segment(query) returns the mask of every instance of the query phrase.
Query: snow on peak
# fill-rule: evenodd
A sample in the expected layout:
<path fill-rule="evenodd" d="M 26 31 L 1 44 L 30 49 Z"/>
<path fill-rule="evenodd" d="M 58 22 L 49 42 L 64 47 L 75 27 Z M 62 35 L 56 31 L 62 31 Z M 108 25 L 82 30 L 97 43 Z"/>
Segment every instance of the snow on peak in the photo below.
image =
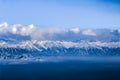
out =
<path fill-rule="evenodd" d="M 110 47 L 111 48 L 112 47 L 117 48 L 115 47 L 120 47 L 120 42 L 99 42 L 101 41 L 96 42 L 92 42 L 84 41 L 78 42 L 64 41 L 39 41 L 34 40 L 30 41 L 24 41 L 19 43 L 15 43 L 14 45 L 14 43 L 12 44 L 5 42 L 0 42 L 0 47 L 14 47 L 18 48 L 16 47 L 24 48 L 28 48 L 32 49 L 33 48 L 42 47 L 46 49 L 49 48 L 53 47 L 57 47 L 60 48 L 61 47 L 70 48 L 74 47 L 78 48 L 87 47 L 85 48 L 90 47 L 97 47 L 95 48 L 100 47 Z"/>

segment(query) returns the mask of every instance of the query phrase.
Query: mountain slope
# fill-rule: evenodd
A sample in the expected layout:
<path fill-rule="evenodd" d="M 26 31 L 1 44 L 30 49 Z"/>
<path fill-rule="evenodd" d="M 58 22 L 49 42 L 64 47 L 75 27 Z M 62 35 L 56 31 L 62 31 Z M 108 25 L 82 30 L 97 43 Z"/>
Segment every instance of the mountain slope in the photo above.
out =
<path fill-rule="evenodd" d="M 22 41 L 24 42 L 10 44 L 6 42 L 1 42 L 0 45 L 0 58 L 5 59 L 14 59 L 14 58 L 16 59 L 28 57 L 34 57 L 51 56 L 120 56 L 120 42 L 108 42 L 110 43 L 102 42 L 89 42 L 83 41 L 79 42 L 63 41 L 38 41 L 34 40 L 32 41 Z"/>

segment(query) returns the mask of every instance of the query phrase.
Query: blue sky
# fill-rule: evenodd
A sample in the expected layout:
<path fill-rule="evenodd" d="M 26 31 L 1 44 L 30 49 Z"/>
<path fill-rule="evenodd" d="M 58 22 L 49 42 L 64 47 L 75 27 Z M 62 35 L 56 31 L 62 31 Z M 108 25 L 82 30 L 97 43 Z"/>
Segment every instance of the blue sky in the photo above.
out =
<path fill-rule="evenodd" d="M 11 24 L 17 24 L 15 23 L 26 24 L 33 24 L 41 26 L 54 27 L 71 27 L 90 28 L 120 28 L 120 1 L 118 0 L 0 0 L 0 22 L 7 22 Z"/>

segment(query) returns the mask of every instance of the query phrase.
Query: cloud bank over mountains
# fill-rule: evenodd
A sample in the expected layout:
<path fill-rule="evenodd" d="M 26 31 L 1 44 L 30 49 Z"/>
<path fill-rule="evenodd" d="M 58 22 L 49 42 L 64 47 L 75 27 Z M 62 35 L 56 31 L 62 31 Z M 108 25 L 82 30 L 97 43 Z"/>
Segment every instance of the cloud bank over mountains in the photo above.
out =
<path fill-rule="evenodd" d="M 73 28 L 60 28 L 54 27 L 56 28 L 50 27 L 41 27 L 33 25 L 34 24 L 29 25 L 15 24 L 11 25 L 5 22 L 0 24 L 0 38 L 1 42 L 3 40 L 16 41 L 33 40 L 53 40 L 58 41 L 56 40 L 61 41 L 79 41 L 83 40 L 88 41 L 93 41 L 110 42 L 115 42 L 120 41 L 120 29 L 81 29 L 77 27 Z"/>
<path fill-rule="evenodd" d="M 11 59 L 24 60 L 29 60 L 33 59 L 38 60 L 42 58 L 40 57 L 46 57 L 50 56 L 54 57 L 59 56 L 99 56 L 119 56 L 120 48 L 120 29 L 80 29 L 79 27 L 69 28 L 62 28 L 54 27 L 56 28 L 50 27 L 46 27 L 38 26 L 32 25 L 34 24 L 29 25 L 15 24 L 11 25 L 5 22 L 0 24 L 0 59 L 5 60 Z"/>

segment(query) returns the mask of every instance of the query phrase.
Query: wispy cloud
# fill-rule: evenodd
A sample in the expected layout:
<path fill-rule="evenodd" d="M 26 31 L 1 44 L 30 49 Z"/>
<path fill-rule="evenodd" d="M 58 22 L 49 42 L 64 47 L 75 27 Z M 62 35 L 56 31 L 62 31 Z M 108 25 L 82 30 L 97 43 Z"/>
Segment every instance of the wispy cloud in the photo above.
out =
<path fill-rule="evenodd" d="M 77 26 L 76 28 L 72 28 L 69 30 L 77 34 L 78 32 L 79 34 L 80 30 Z"/>
<path fill-rule="evenodd" d="M 87 30 L 85 30 L 81 33 L 85 35 L 96 36 L 96 33 L 93 31 L 89 29 Z"/>

